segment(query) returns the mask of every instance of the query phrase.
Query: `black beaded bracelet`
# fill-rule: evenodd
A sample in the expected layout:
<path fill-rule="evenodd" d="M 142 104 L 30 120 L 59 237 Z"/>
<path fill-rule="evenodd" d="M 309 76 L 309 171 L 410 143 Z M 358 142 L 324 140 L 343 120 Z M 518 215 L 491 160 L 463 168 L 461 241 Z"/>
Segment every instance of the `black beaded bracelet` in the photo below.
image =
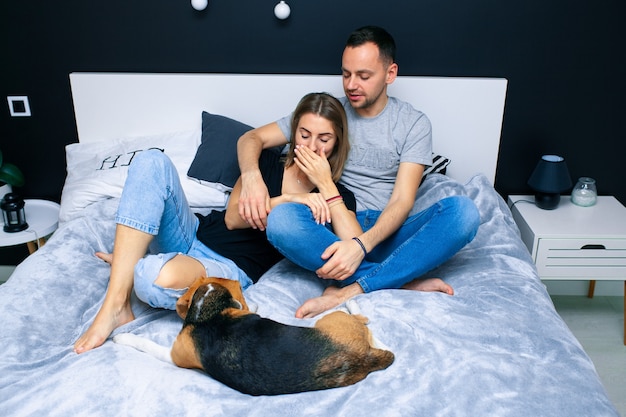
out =
<path fill-rule="evenodd" d="M 367 255 L 367 251 L 364 245 L 361 240 L 357 237 L 353 237 L 352 239 L 357 242 L 363 251 L 365 257 Z"/>

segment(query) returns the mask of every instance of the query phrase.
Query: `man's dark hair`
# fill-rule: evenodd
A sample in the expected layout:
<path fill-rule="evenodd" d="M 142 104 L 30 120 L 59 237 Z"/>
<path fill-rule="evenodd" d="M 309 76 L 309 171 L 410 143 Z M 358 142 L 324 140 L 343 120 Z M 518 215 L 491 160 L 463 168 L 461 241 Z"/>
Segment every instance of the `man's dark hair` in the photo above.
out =
<path fill-rule="evenodd" d="M 395 62 L 396 46 L 394 39 L 385 29 L 375 26 L 366 26 L 358 29 L 351 33 L 346 43 L 346 47 L 358 47 L 368 42 L 372 42 L 378 47 L 381 58 L 386 65 L 389 65 Z"/>

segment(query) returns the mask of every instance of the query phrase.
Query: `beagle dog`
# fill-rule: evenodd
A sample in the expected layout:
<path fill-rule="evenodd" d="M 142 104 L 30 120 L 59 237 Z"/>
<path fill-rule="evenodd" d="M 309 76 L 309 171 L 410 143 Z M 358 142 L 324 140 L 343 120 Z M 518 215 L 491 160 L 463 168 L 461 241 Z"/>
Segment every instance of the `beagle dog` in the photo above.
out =
<path fill-rule="evenodd" d="M 254 395 L 275 395 L 325 389 L 350 385 L 362 380 L 371 372 L 387 368 L 394 360 L 393 352 L 376 348 L 372 344 L 372 336 L 366 325 L 367 320 L 364 316 L 348 314 L 342 311 L 332 312 L 317 321 L 314 327 L 302 327 L 285 325 L 250 312 L 238 281 L 219 278 L 199 278 L 177 302 L 177 312 L 184 321 L 182 329 L 175 340 L 170 353 L 172 362 L 180 367 L 201 369 L 215 379 L 243 393 Z M 119 343 L 132 344 L 125 340 L 119 341 L 121 334 L 113 339 Z M 135 344 L 131 345 L 141 350 L 145 350 Z"/>

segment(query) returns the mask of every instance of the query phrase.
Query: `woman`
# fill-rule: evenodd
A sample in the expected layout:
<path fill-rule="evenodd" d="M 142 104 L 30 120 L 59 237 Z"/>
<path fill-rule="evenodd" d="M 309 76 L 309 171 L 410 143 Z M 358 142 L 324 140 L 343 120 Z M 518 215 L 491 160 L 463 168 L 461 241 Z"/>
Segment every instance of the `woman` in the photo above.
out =
<path fill-rule="evenodd" d="M 176 170 L 170 160 L 158 150 L 140 153 L 131 164 L 116 216 L 116 233 L 113 254 L 95 254 L 111 264 L 111 276 L 104 302 L 90 327 L 74 344 L 75 353 L 82 353 L 101 345 L 114 329 L 135 319 L 129 302 L 133 284 L 138 297 L 153 307 L 175 309 L 175 302 L 198 277 L 215 276 L 239 280 L 243 288 L 248 287 L 282 257 L 268 242 L 264 231 L 251 228 L 237 213 L 242 178 L 236 182 L 225 212 L 211 212 L 206 218 L 192 213 L 184 196 Z M 356 206 L 353 194 L 335 183 L 340 177 L 349 149 L 346 115 L 340 102 L 326 93 L 310 93 L 303 98 L 294 111 L 291 133 L 293 139 L 284 162 L 277 150 L 264 151 L 260 162 L 262 175 L 268 187 L 271 207 L 287 202 L 301 203 L 309 207 L 315 221 L 330 226 L 338 236 L 353 236 L 358 225 L 354 213 Z"/>

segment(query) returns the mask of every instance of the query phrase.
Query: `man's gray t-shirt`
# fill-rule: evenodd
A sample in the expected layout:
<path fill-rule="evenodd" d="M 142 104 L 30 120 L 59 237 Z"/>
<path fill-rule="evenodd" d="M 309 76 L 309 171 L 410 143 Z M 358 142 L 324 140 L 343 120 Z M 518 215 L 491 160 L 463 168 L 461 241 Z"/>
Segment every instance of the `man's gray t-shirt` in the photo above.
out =
<path fill-rule="evenodd" d="M 432 147 L 431 124 L 427 116 L 406 103 L 390 96 L 384 111 L 373 118 L 360 117 L 350 104 L 346 97 L 339 98 L 346 110 L 351 148 L 340 182 L 355 194 L 358 212 L 367 209 L 383 211 L 392 193 L 400 163 L 405 162 L 417 163 L 427 166 L 432 165 Z M 291 114 L 277 121 L 278 125 L 289 141 L 290 139 Z"/>

